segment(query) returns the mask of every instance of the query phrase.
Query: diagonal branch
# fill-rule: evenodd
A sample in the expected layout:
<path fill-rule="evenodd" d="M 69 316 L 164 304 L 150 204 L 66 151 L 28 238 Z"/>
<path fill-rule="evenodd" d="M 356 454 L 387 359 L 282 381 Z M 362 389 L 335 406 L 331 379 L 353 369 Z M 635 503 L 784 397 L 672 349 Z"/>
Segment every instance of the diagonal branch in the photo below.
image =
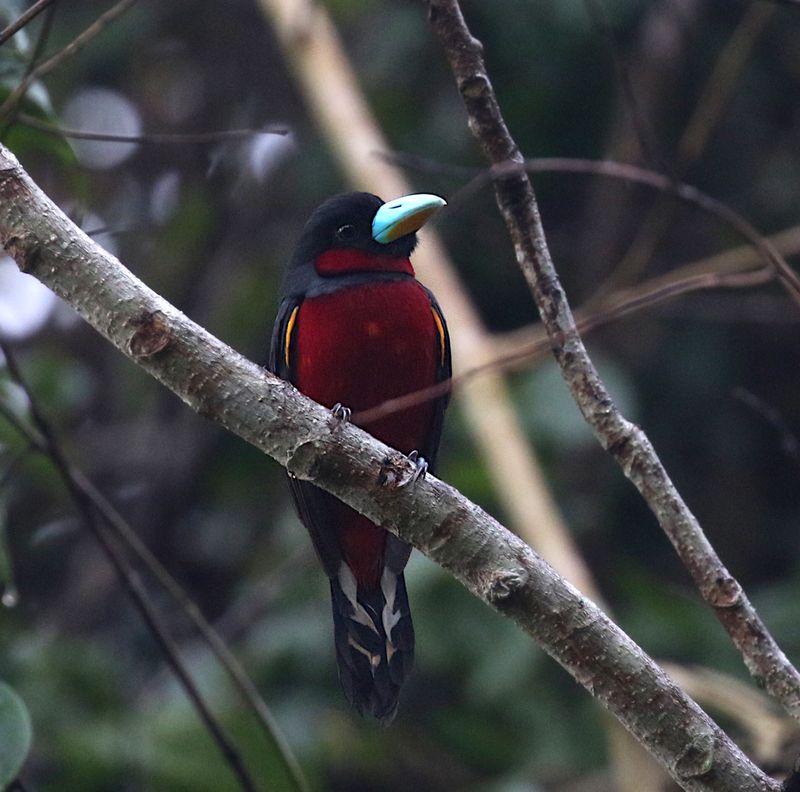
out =
<path fill-rule="evenodd" d="M 291 130 L 287 125 L 277 124 L 269 124 L 260 129 L 250 128 L 188 133 L 146 133 L 135 135 L 104 133 L 64 128 L 44 121 L 26 113 L 18 113 L 15 122 L 57 137 L 62 137 L 79 140 L 164 145 L 208 144 L 226 141 L 253 138 L 262 135 L 276 135 L 285 136 L 291 134 Z"/>
<path fill-rule="evenodd" d="M 493 166 L 500 166 L 494 181 L 497 202 L 509 230 L 519 264 L 533 292 L 554 355 L 576 403 L 604 449 L 610 453 L 647 502 L 704 597 L 739 649 L 751 674 L 775 697 L 793 717 L 800 720 L 800 675 L 767 630 L 739 584 L 722 563 L 695 518 L 673 484 L 645 433 L 619 413 L 586 351 L 550 255 L 532 186 L 525 170 L 525 162 L 505 124 L 483 61 L 482 47 L 467 28 L 457 0 L 428 0 L 431 24 L 446 53 L 468 112 L 470 128 Z M 787 274 L 771 259 L 785 284 Z"/>
<path fill-rule="evenodd" d="M 645 185 L 672 195 L 687 203 L 694 205 L 728 224 L 753 245 L 763 258 L 774 270 L 776 276 L 792 298 L 800 305 L 800 278 L 789 265 L 770 240 L 762 235 L 748 220 L 726 204 L 688 184 L 675 181 L 667 176 L 634 165 L 610 161 L 595 161 L 570 158 L 543 158 L 526 162 L 521 165 L 515 162 L 498 163 L 495 170 L 513 172 L 521 168 L 533 172 L 554 171 L 603 175 Z"/>
<path fill-rule="evenodd" d="M 40 13 L 53 3 L 56 0 L 38 0 L 15 20 L 0 32 L 0 47 L 30 22 Z"/>
<path fill-rule="evenodd" d="M 750 243 L 795 301 L 800 304 L 800 278 L 789 265 L 785 258 L 771 239 L 762 235 L 747 219 L 730 206 L 690 184 L 678 181 L 664 174 L 624 162 L 561 157 L 527 159 L 523 161 L 499 161 L 487 169 L 445 164 L 438 161 L 398 152 L 379 152 L 381 158 L 421 170 L 461 176 L 472 175 L 472 179 L 450 201 L 451 206 L 457 203 L 462 195 L 470 193 L 483 184 L 504 175 L 524 170 L 529 173 L 567 173 L 604 176 L 646 186 L 697 208 L 729 226 Z"/>
<path fill-rule="evenodd" d="M 21 375 L 10 349 L 0 339 L 0 350 L 9 362 L 9 371 L 27 395 L 38 424 L 47 428 L 47 433 L 36 434 L 0 401 L 0 414 L 28 444 L 0 475 L 0 489 L 19 463 L 32 450 L 37 450 L 49 456 L 68 491 L 75 496 L 78 505 L 84 512 L 87 502 L 104 521 L 104 526 L 93 525 L 95 532 L 102 530 L 108 532 L 143 565 L 191 622 L 229 676 L 232 682 L 257 719 L 275 760 L 296 792 L 307 792 L 307 782 L 271 711 L 240 663 L 185 590 L 138 537 L 130 525 L 82 471 L 67 461 L 55 434 L 38 407 L 33 394 Z M 147 592 L 140 587 L 133 595 L 137 603 L 140 596 L 146 600 Z M 56 457 L 52 456 L 51 448 L 56 448 Z"/>
<path fill-rule="evenodd" d="M 773 280 L 773 270 L 767 266 L 757 269 L 739 272 L 699 271 L 677 279 L 670 275 L 653 278 L 636 286 L 614 292 L 598 301 L 590 311 L 582 307 L 576 311 L 576 327 L 580 333 L 585 334 L 601 326 L 696 291 L 723 288 L 750 288 Z M 446 381 L 383 402 L 369 409 L 355 413 L 351 418 L 360 425 L 365 425 L 395 413 L 440 397 L 449 392 L 457 392 L 463 384 L 489 370 L 509 370 L 530 365 L 549 355 L 551 350 L 549 339 L 541 324 L 537 323 L 493 338 L 498 353 L 493 359 L 468 369 Z"/>
<path fill-rule="evenodd" d="M 196 410 L 271 455 L 300 479 L 312 481 L 412 544 L 449 571 L 475 595 L 516 622 L 620 720 L 688 791 L 697 792 L 778 792 L 780 785 L 763 774 L 697 705 L 682 692 L 646 654 L 599 609 L 562 578 L 527 545 L 452 488 L 432 477 L 405 487 L 415 470 L 406 458 L 350 424 L 331 432 L 328 411 L 246 359 L 205 331 L 146 286 L 75 226 L 30 179 L 10 152 L 0 146 L 0 242 L 21 268 L 49 286 L 117 347 Z"/>
<path fill-rule="evenodd" d="M 36 433 L 14 419 L 12 423 L 29 441 L 46 453 L 59 472 L 68 491 L 81 513 L 84 521 L 94 535 L 163 652 L 166 659 L 179 681 L 212 739 L 217 745 L 244 792 L 256 792 L 257 788 L 239 753 L 206 703 L 180 656 L 179 650 L 162 619 L 150 601 L 140 577 L 129 565 L 111 536 L 111 532 L 101 521 L 92 500 L 76 479 L 69 462 L 64 455 L 48 422 L 41 411 L 18 367 L 9 347 L 0 340 L 0 346 L 8 371 L 12 378 L 23 390 L 28 398 L 30 412 Z M 4 411 L 6 418 L 11 413 Z"/>
<path fill-rule="evenodd" d="M 34 82 L 52 71 L 68 58 L 79 52 L 110 24 L 127 11 L 137 0 L 120 0 L 116 4 L 102 14 L 90 25 L 61 50 L 34 68 L 9 95 L 0 107 L 0 119 L 5 119 L 18 105 Z"/>

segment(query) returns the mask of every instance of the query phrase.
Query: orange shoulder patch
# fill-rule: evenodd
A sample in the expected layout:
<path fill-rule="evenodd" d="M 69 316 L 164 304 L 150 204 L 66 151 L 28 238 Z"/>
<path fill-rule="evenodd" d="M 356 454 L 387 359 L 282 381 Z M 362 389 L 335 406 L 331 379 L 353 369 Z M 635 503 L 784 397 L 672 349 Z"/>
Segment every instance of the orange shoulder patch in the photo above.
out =
<path fill-rule="evenodd" d="M 284 342 L 284 349 L 285 363 L 287 367 L 290 367 L 290 347 L 292 334 L 296 321 L 300 305 L 298 305 L 292 310 L 287 323 Z"/>
<path fill-rule="evenodd" d="M 440 366 L 444 367 L 446 356 L 446 334 L 445 332 L 442 318 L 437 310 L 431 305 L 431 309 L 439 338 L 440 344 Z"/>

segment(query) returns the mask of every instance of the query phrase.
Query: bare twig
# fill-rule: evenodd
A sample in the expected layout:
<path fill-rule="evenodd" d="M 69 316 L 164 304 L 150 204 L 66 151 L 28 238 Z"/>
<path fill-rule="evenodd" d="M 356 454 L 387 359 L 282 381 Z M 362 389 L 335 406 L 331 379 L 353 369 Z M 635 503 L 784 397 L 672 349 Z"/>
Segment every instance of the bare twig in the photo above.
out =
<path fill-rule="evenodd" d="M 631 164 L 608 161 L 596 161 L 571 158 L 538 158 L 520 163 L 512 161 L 498 162 L 492 168 L 495 179 L 507 173 L 526 171 L 535 173 L 553 171 L 602 175 L 642 184 L 673 195 L 682 201 L 696 206 L 733 227 L 757 249 L 766 262 L 773 268 L 778 279 L 796 302 L 800 305 L 800 278 L 788 264 L 772 243 L 765 237 L 745 218 L 729 206 L 691 185 L 674 181 L 668 177 Z"/>
<path fill-rule="evenodd" d="M 606 318 L 614 319 L 662 304 L 673 297 L 699 290 L 715 288 L 746 287 L 773 280 L 773 270 L 767 266 L 757 267 L 762 260 L 761 253 L 748 244 L 688 264 L 625 289 L 620 289 L 598 300 L 592 300 L 575 313 L 579 329 L 583 333 L 605 323 Z M 542 324 L 537 323 L 495 335 L 494 340 L 499 360 L 510 367 L 525 364 L 528 349 L 533 360 L 537 359 L 543 341 L 550 348 Z M 793 227 L 771 236 L 770 241 L 784 257 L 800 253 L 800 227 Z"/>
<path fill-rule="evenodd" d="M 795 433 L 791 429 L 780 411 L 773 405 L 743 387 L 736 387 L 733 392 L 733 397 L 739 401 L 755 413 L 763 418 L 765 422 L 773 428 L 779 437 L 781 451 L 796 462 L 800 460 L 800 441 Z"/>
<path fill-rule="evenodd" d="M 747 5 L 733 33 L 722 49 L 704 85 L 678 143 L 677 166 L 681 174 L 701 156 L 711 133 L 723 114 L 725 107 L 730 100 L 735 86 L 762 34 L 773 17 L 775 8 L 764 3 L 755 2 Z"/>
<path fill-rule="evenodd" d="M 110 24 L 124 13 L 134 4 L 137 0 L 121 0 L 98 17 L 96 20 L 60 51 L 34 68 L 9 95 L 0 107 L 0 120 L 5 119 L 14 110 L 25 95 L 31 84 L 52 71 L 67 59 L 80 51 Z"/>
<path fill-rule="evenodd" d="M 631 288 L 618 291 L 608 296 L 590 310 L 579 310 L 576 314 L 576 327 L 584 334 L 608 323 L 696 291 L 720 288 L 748 288 L 768 282 L 774 278 L 772 268 L 764 267 L 749 272 L 735 273 L 707 272 L 694 274 L 678 279 L 660 277 Z M 369 409 L 354 414 L 351 419 L 365 426 L 388 415 L 440 397 L 450 391 L 457 391 L 465 382 L 490 370 L 504 370 L 521 367 L 543 358 L 551 352 L 551 345 L 543 326 L 538 325 L 513 334 L 519 339 L 503 346 L 512 348 L 485 363 L 471 368 L 445 382 L 386 401 Z"/>
<path fill-rule="evenodd" d="M 82 472 L 71 466 L 69 472 L 73 484 L 89 499 L 118 539 L 129 548 L 168 593 L 194 625 L 200 635 L 219 661 L 257 718 L 277 760 L 281 763 L 288 778 L 298 792 L 305 792 L 308 788 L 305 778 L 290 748 L 286 742 L 271 712 L 250 678 L 219 634 L 211 625 L 185 590 L 141 541 L 130 526 L 113 506 Z"/>
<path fill-rule="evenodd" d="M 674 169 L 666 171 L 674 178 L 682 177 L 702 153 L 711 133 L 729 102 L 738 78 L 750 57 L 754 47 L 776 10 L 774 6 L 756 2 L 747 6 L 735 30 L 721 51 L 695 105 L 678 144 Z M 658 200 L 639 224 L 636 234 L 622 259 L 598 291 L 598 296 L 611 290 L 617 285 L 629 282 L 644 269 L 673 220 L 674 203 Z"/>
<path fill-rule="evenodd" d="M 564 172 L 601 174 L 647 185 L 672 194 L 681 200 L 694 205 L 724 221 L 734 228 L 757 249 L 768 263 L 773 267 L 778 278 L 795 301 L 800 303 L 800 278 L 768 239 L 759 233 L 749 221 L 726 204 L 704 193 L 691 185 L 673 181 L 666 176 L 629 164 L 604 161 L 597 162 L 567 158 L 544 158 L 526 162 L 522 167 L 533 172 L 556 170 Z M 521 167 L 515 163 L 499 163 L 498 168 L 514 170 Z"/>
<path fill-rule="evenodd" d="M 211 626 L 190 596 L 139 538 L 128 523 L 105 497 L 79 469 L 71 465 L 55 465 L 69 491 L 78 490 L 103 519 L 114 536 L 136 556 L 194 625 L 202 638 L 215 655 L 258 720 L 274 755 L 297 792 L 305 792 L 308 787 L 303 774 L 290 748 L 286 742 L 271 712 L 243 668 L 215 629 Z M 50 455 L 46 438 L 23 422 L 0 400 L 0 415 L 28 442 L 28 446 L 13 460 L 0 479 L 0 487 L 16 466 L 32 449 Z M 13 371 L 20 372 L 12 360 Z M 0 340 L 0 348 L 6 350 Z M 50 436 L 55 437 L 51 429 Z"/>
<path fill-rule="evenodd" d="M 78 483 L 78 478 L 64 455 L 52 429 L 40 409 L 17 364 L 10 347 L 1 340 L 0 345 L 9 375 L 23 390 L 28 398 L 30 415 L 36 430 L 35 434 L 19 420 L 14 421 L 15 427 L 25 435 L 29 442 L 37 445 L 45 452 L 55 466 L 88 526 L 105 553 L 142 616 L 213 740 L 219 748 L 243 790 L 256 792 L 256 787 L 238 752 L 208 707 L 180 657 L 179 649 L 170 636 L 167 627 L 150 602 L 140 577 L 130 566 L 112 539 L 109 531 L 97 518 L 94 502 Z M 7 418 L 9 411 L 3 411 Z"/>
<path fill-rule="evenodd" d="M 55 13 L 58 7 L 58 0 L 55 0 L 47 9 L 41 26 L 38 33 L 35 44 L 31 50 L 22 80 L 27 80 L 36 66 L 46 46 L 52 30 Z M 14 114 L 12 110 L 7 118 L 0 115 L 0 139 L 5 140 L 8 131 L 13 122 Z"/>
<path fill-rule="evenodd" d="M 584 5 L 595 27 L 606 40 L 614 63 L 617 80 L 624 98 L 625 108 L 629 113 L 638 143 L 645 160 L 651 167 L 668 172 L 668 164 L 661 153 L 650 121 L 643 111 L 633 86 L 629 68 L 622 58 L 616 43 L 608 13 L 602 0 L 584 0 Z"/>
<path fill-rule="evenodd" d="M 329 411 L 299 394 L 289 383 L 270 375 L 203 330 L 134 277 L 116 259 L 89 239 L 36 187 L 10 152 L 0 145 L 0 242 L 21 268 L 51 287 L 113 344 L 197 410 L 277 459 L 301 480 L 310 480 L 422 551 L 461 581 L 471 592 L 519 624 L 641 740 L 683 786 L 692 792 L 778 792 L 780 786 L 755 767 L 733 742 L 603 612 L 570 585 L 522 541 L 449 486 L 431 476 L 404 487 L 415 471 L 408 460 L 350 423 L 330 432 Z"/>
<path fill-rule="evenodd" d="M 183 145 L 192 144 L 205 144 L 244 139 L 261 135 L 288 135 L 291 131 L 288 126 L 268 125 L 260 129 L 239 129 L 192 133 L 145 133 L 137 135 L 102 133 L 64 128 L 48 123 L 26 113 L 18 113 L 15 119 L 17 123 L 57 136 L 81 140 L 162 145 L 167 144 Z"/>
<path fill-rule="evenodd" d="M 38 0 L 19 17 L 0 32 L 0 47 L 9 39 L 36 17 L 40 13 L 57 0 Z"/>
<path fill-rule="evenodd" d="M 676 489 L 644 432 L 620 414 L 586 351 L 549 252 L 533 189 L 525 171 L 525 162 L 506 127 L 482 58 L 482 47 L 467 28 L 457 0 L 428 0 L 431 24 L 446 53 L 468 113 L 470 127 L 496 172 L 494 183 L 498 205 L 508 227 L 519 264 L 531 288 L 556 359 L 576 403 L 601 444 L 610 453 L 647 502 L 704 597 L 741 652 L 748 670 L 796 719 L 800 719 L 800 675 L 771 636 L 739 584 L 722 563 L 695 518 Z M 777 268 L 774 251 L 768 246 L 763 251 Z"/>
<path fill-rule="evenodd" d="M 605 176 L 643 185 L 676 197 L 686 203 L 697 207 L 732 227 L 758 251 L 766 264 L 774 269 L 776 275 L 795 301 L 800 303 L 800 278 L 788 264 L 783 256 L 770 239 L 764 236 L 744 217 L 728 205 L 689 184 L 677 182 L 665 175 L 631 164 L 605 160 L 591 160 L 576 158 L 537 158 L 518 161 L 506 161 L 494 163 L 490 169 L 476 169 L 447 165 L 414 155 L 380 152 L 382 158 L 400 162 L 411 167 L 428 169 L 432 172 L 447 173 L 453 175 L 475 174 L 471 183 L 461 190 L 471 190 L 476 185 L 516 172 L 544 173 L 548 172 L 577 173 Z"/>

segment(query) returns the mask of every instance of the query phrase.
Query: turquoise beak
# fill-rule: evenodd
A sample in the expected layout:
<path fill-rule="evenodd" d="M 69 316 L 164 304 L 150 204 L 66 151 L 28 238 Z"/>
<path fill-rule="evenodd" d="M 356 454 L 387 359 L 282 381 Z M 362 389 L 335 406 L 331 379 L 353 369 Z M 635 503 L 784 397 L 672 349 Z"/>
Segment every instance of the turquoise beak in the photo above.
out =
<path fill-rule="evenodd" d="M 375 214 L 372 224 L 372 235 L 374 240 L 382 244 L 387 244 L 416 231 L 421 228 L 430 217 L 440 208 L 446 205 L 446 201 L 438 196 L 427 194 L 413 194 L 384 203 Z"/>

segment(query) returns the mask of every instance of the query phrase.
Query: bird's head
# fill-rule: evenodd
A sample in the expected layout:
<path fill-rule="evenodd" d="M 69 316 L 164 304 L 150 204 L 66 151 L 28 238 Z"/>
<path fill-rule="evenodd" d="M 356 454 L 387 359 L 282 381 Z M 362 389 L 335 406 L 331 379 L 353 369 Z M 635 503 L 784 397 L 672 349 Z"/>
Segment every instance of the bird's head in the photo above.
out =
<path fill-rule="evenodd" d="M 371 193 L 353 192 L 335 196 L 318 207 L 306 223 L 289 267 L 288 278 L 291 285 L 299 285 L 316 277 L 328 278 L 360 272 L 404 272 L 413 275 L 409 257 L 417 242 L 416 232 L 446 201 L 434 195 L 416 194 L 385 202 Z"/>

